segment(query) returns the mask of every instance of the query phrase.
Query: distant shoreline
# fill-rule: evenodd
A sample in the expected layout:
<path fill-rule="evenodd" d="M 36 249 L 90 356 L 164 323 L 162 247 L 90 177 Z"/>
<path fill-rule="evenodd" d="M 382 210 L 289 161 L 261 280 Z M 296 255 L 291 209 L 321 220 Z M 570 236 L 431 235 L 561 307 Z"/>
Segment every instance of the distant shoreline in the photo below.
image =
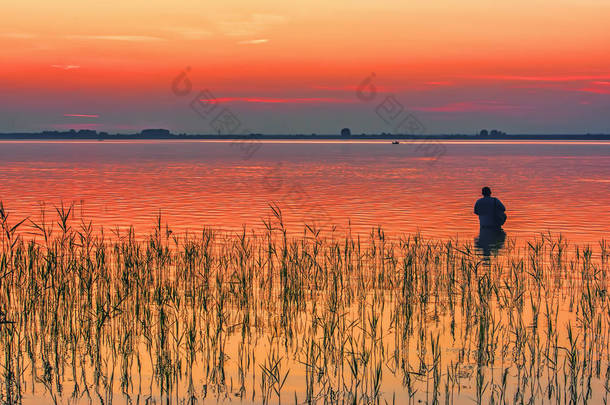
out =
<path fill-rule="evenodd" d="M 47 132 L 45 133 L 0 133 L 0 140 L 132 140 L 253 140 L 343 140 L 347 141 L 352 140 L 574 140 L 578 141 L 591 140 L 610 140 L 610 134 L 513 134 L 491 135 L 484 136 L 478 135 L 452 134 L 414 135 L 368 134 L 346 136 L 336 135 L 305 135 L 301 134 L 285 135 L 252 134 L 248 135 L 214 135 L 210 134 L 192 135 L 185 134 L 153 135 L 129 134 L 102 134 L 59 132 Z"/>

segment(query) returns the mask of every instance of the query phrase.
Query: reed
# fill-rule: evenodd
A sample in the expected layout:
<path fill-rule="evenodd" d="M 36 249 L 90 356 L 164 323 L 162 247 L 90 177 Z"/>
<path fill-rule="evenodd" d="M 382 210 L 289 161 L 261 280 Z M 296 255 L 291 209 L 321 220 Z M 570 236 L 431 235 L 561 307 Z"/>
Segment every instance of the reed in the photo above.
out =
<path fill-rule="evenodd" d="M 610 390 L 610 302 L 608 295 L 608 246 L 604 240 L 597 246 L 572 246 L 563 237 L 544 234 L 526 243 L 508 242 L 504 251 L 487 259 L 480 256 L 470 242 L 427 240 L 418 235 L 389 235 L 377 227 L 367 235 L 340 234 L 328 227 L 305 225 L 300 233 L 287 230 L 280 207 L 274 205 L 263 230 L 222 233 L 206 228 L 197 235 L 175 235 L 160 216 L 149 235 L 115 231 L 110 236 L 90 223 L 72 223 L 71 207 L 58 207 L 55 219 L 14 220 L 0 202 L 1 247 L 0 256 L 0 401 L 9 405 L 31 400 L 50 403 L 79 403 L 142 402 L 195 403 L 209 399 L 225 403 L 235 399 L 257 403 L 420 403 L 607 403 Z"/>

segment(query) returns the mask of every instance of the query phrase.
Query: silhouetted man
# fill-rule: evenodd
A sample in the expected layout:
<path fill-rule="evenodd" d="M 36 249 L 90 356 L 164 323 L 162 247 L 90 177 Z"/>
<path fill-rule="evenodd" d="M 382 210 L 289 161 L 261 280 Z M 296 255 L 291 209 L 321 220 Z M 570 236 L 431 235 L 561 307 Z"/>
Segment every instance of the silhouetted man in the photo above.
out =
<path fill-rule="evenodd" d="M 506 219 L 505 211 L 505 207 L 497 198 L 491 197 L 491 191 L 489 187 L 483 187 L 482 192 L 483 197 L 476 202 L 474 209 L 474 213 L 479 216 L 480 226 L 480 232 L 478 238 L 475 239 L 475 244 L 482 252 L 484 257 L 488 259 L 491 253 L 495 253 L 504 246 L 506 235 L 501 227 L 504 223 Z"/>
<path fill-rule="evenodd" d="M 492 229 L 499 230 L 506 220 L 505 207 L 497 198 L 491 196 L 491 191 L 489 187 L 483 187 L 482 192 L 483 198 L 480 198 L 476 203 L 474 209 L 474 213 L 479 216 L 480 226 L 481 229 Z"/>

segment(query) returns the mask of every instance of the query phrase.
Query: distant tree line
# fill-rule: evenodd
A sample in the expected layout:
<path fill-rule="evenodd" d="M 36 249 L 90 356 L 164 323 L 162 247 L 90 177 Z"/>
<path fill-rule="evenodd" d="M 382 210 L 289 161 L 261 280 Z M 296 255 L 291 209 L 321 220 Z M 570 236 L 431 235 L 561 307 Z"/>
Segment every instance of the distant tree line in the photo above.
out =
<path fill-rule="evenodd" d="M 482 129 L 479 134 L 479 136 L 483 137 L 492 136 L 492 137 L 497 136 L 502 136 L 506 135 L 506 132 L 501 131 L 494 129 L 493 128 L 490 132 L 486 129 Z"/>

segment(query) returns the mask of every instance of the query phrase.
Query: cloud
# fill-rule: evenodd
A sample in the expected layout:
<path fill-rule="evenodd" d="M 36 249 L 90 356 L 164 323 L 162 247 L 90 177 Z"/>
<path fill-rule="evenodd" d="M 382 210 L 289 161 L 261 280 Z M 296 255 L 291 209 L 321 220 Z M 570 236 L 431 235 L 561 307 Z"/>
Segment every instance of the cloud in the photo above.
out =
<path fill-rule="evenodd" d="M 360 86 L 358 85 L 312 85 L 311 88 L 318 90 L 330 91 L 345 92 L 354 92 L 358 90 Z M 394 92 L 399 90 L 399 88 L 395 86 L 394 87 L 378 85 L 376 83 L 375 87 L 377 91 L 381 93 L 385 93 Z"/>
<path fill-rule="evenodd" d="M 585 88 L 581 88 L 577 90 L 581 92 L 582 92 L 598 94 L 610 94 L 610 88 L 601 88 L 587 87 Z"/>
<path fill-rule="evenodd" d="M 314 86 L 310 86 L 315 89 L 328 90 L 349 91 L 354 91 L 359 87 L 356 85 L 340 85 L 336 86 L 326 85 L 312 85 Z"/>
<path fill-rule="evenodd" d="M 10 32 L 6 33 L 0 33 L 0 37 L 10 38 L 17 39 L 29 39 L 34 38 L 38 35 L 32 33 L 22 32 Z"/>
<path fill-rule="evenodd" d="M 252 15 L 252 21 L 258 24 L 264 25 L 273 24 L 279 24 L 287 22 L 288 19 L 282 15 L 264 14 L 256 13 Z"/>
<path fill-rule="evenodd" d="M 91 130 L 96 129 L 104 124 L 96 123 L 73 123 L 71 124 L 53 124 L 47 125 L 55 129 L 60 130 L 71 130 L 69 129 L 78 130 Z"/>
<path fill-rule="evenodd" d="M 220 103 L 244 102 L 245 103 L 260 103 L 283 104 L 306 104 L 329 103 L 352 103 L 356 100 L 337 98 L 322 97 L 304 98 L 281 98 L 259 97 L 222 97 L 220 98 L 216 98 L 212 100 L 206 99 L 201 99 L 202 102 L 214 101 Z"/>
<path fill-rule="evenodd" d="M 492 101 L 474 102 L 467 101 L 465 102 L 460 102 L 450 103 L 440 106 L 418 107 L 412 108 L 415 110 L 427 112 L 466 112 L 489 111 L 507 111 L 520 109 L 523 107 L 504 104 Z"/>
<path fill-rule="evenodd" d="M 184 27 L 166 27 L 165 30 L 177 34 L 183 38 L 189 40 L 197 40 L 207 38 L 213 35 L 213 33 L 209 31 L 196 28 Z"/>
<path fill-rule="evenodd" d="M 531 76 L 509 75 L 487 75 L 467 76 L 470 78 L 486 79 L 510 81 L 522 81 L 545 82 L 569 82 L 582 81 L 597 80 L 610 79 L 610 73 L 606 74 L 590 75 L 573 75 L 549 76 L 535 75 Z"/>
<path fill-rule="evenodd" d="M 269 40 L 267 39 L 252 39 L 254 40 L 249 40 L 239 41 L 238 44 L 260 44 L 269 42 Z"/>
<path fill-rule="evenodd" d="M 229 36 L 253 36 L 259 34 L 266 28 L 271 25 L 277 25 L 287 22 L 287 18 L 281 15 L 263 14 L 252 14 L 249 19 L 241 20 L 227 20 L 218 22 L 218 27 L 223 34 Z"/>
<path fill-rule="evenodd" d="M 63 65 L 55 64 L 50 66 L 53 68 L 67 70 L 79 69 L 81 67 L 78 65 Z"/>
<path fill-rule="evenodd" d="M 99 115 L 97 114 L 64 114 L 64 117 L 72 117 L 89 118 L 99 118 Z"/>
<path fill-rule="evenodd" d="M 138 42 L 159 41 L 164 40 L 163 38 L 150 36 L 136 35 L 70 35 L 65 38 L 71 39 L 94 40 L 104 40 L 117 41 Z"/>
<path fill-rule="evenodd" d="M 598 81 L 580 80 L 582 81 L 570 82 L 531 82 L 515 85 L 511 86 L 515 88 L 538 89 L 556 90 L 570 92 L 582 92 L 600 94 L 610 94 L 610 81 Z"/>
<path fill-rule="evenodd" d="M 448 81 L 427 81 L 429 82 L 425 82 L 424 84 L 432 86 L 449 86 L 453 85 L 453 83 Z"/>

